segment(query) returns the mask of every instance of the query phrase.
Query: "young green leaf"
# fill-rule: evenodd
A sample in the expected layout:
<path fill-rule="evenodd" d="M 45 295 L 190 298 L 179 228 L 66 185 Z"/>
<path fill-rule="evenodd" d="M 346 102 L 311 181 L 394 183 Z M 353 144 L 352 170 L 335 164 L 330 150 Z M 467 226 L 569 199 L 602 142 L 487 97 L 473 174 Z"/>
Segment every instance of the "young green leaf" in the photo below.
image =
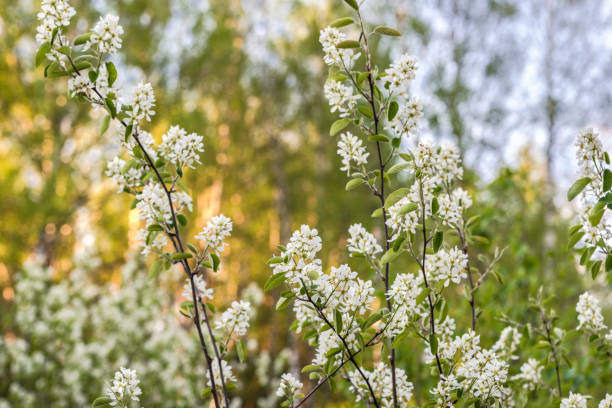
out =
<path fill-rule="evenodd" d="M 344 40 L 337 44 L 336 48 L 342 49 L 359 48 L 360 46 L 360 42 L 355 40 Z"/>
<path fill-rule="evenodd" d="M 374 32 L 381 35 L 392 36 L 401 36 L 401 32 L 393 28 L 386 26 L 377 26 L 374 30 Z"/>
<path fill-rule="evenodd" d="M 348 126 L 350 122 L 350 118 L 344 118 L 342 119 L 336 120 L 332 125 L 330 129 L 330 136 L 334 136 Z"/>
<path fill-rule="evenodd" d="M 389 105 L 387 115 L 389 121 L 392 121 L 395 117 L 399 109 L 399 106 L 397 102 L 395 101 L 391 101 L 391 102 Z"/>
<path fill-rule="evenodd" d="M 345 190 L 348 191 L 352 190 L 357 187 L 364 183 L 364 180 L 361 178 L 354 178 L 347 182 L 346 187 L 345 185 Z"/>
<path fill-rule="evenodd" d="M 355 10 L 358 10 L 359 8 L 358 4 L 356 0 L 344 0 L 346 4 L 347 4 Z"/>
<path fill-rule="evenodd" d="M 35 66 L 38 67 L 42 62 L 46 60 L 46 54 L 50 52 L 51 48 L 51 44 L 48 42 L 44 42 L 39 48 L 35 56 Z"/>
<path fill-rule="evenodd" d="M 567 195 L 568 201 L 572 201 L 577 195 L 581 193 L 584 188 L 592 181 L 592 179 L 588 177 L 584 177 L 584 178 L 579 179 L 572 185 L 568 191 Z"/>
<path fill-rule="evenodd" d="M 346 26 L 351 24 L 355 22 L 354 21 L 353 18 L 349 17 L 343 17 L 345 18 L 340 18 L 336 20 L 333 21 L 330 25 L 331 27 L 338 28 Z"/>
<path fill-rule="evenodd" d="M 109 61 L 106 64 L 108 75 L 108 80 L 109 86 L 112 86 L 115 81 L 117 78 L 117 71 L 113 63 Z"/>

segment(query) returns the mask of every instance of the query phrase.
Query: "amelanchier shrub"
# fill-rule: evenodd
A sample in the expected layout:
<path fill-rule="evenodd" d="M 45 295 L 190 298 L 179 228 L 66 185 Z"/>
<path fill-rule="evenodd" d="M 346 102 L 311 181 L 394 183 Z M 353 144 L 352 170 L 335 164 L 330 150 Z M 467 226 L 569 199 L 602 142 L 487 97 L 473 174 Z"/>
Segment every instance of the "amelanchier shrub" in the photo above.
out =
<path fill-rule="evenodd" d="M 398 346 L 409 337 L 421 339 L 423 359 L 431 368 L 420 375 L 434 377 L 436 385 L 419 399 L 425 406 L 452 407 L 528 406 L 529 400 L 542 393 L 562 407 L 587 407 L 588 397 L 562 389 L 562 370 L 568 363 L 566 339 L 581 331 L 589 334 L 598 351 L 609 357 L 608 345 L 612 342 L 596 299 L 586 292 L 579 300 L 577 331 L 555 327 L 557 318 L 542 290 L 530 301 L 542 324 L 535 326 L 501 317 L 507 324 L 494 344 L 481 344 L 479 312 L 488 305 L 478 303 L 477 291 L 489 275 L 502 279 L 493 268 L 504 252 L 497 249 L 493 257 L 477 270 L 469 262 L 476 254 L 471 244 L 483 239 L 472 232 L 479 215 L 470 213 L 471 197 L 460 185 L 463 173 L 458 149 L 450 144 L 439 145 L 418 137 L 422 106 L 409 89 L 417 71 L 417 59 L 404 54 L 387 68 L 378 67 L 370 49 L 374 36 L 400 36 L 398 31 L 388 26 L 369 27 L 364 21 L 357 0 L 345 0 L 354 16 L 339 19 L 320 32 L 320 40 L 330 72 L 324 91 L 332 111 L 339 115 L 329 134 L 338 138 L 338 154 L 349 179 L 346 190 L 362 190 L 377 197 L 381 206 L 371 215 L 380 221 L 384 236 L 376 237 L 357 222 L 348 230 L 347 249 L 351 256 L 367 265 L 371 276 L 360 276 L 347 265 L 324 267 L 317 255 L 323 245 L 316 229 L 303 225 L 269 262 L 273 271 L 264 289 L 285 286 L 275 307 L 280 311 L 291 306 L 296 317 L 292 326 L 314 349 L 314 359 L 302 371 L 317 382 L 305 396 L 301 380 L 291 373 L 283 374 L 276 394 L 283 399 L 282 406 L 300 407 L 327 384 L 335 391 L 335 381 L 346 381 L 356 406 L 393 407 L 415 406 L 414 385 L 396 359 Z M 182 180 L 185 169 L 195 167 L 203 147 L 203 137 L 174 125 L 163 135 L 160 145 L 141 127 L 154 114 L 155 98 L 150 84 L 140 83 L 129 93 L 115 86 L 118 71 L 108 58 L 122 46 L 122 29 L 114 15 L 101 18 L 91 31 L 69 42 L 65 32 L 75 11 L 65 0 L 45 0 L 39 18 L 37 64 L 46 63 L 45 75 L 50 78 L 67 76 L 71 96 L 106 112 L 101 131 L 117 128 L 125 147 L 125 157 L 117 157 L 108 164 L 107 174 L 115 180 L 121 191 L 135 196 L 131 206 L 138 210 L 146 228 L 141 231 L 143 253 L 159 256 L 150 271 L 154 275 L 179 263 L 186 275 L 188 300 L 180 311 L 194 322 L 199 337 L 207 378 L 203 393 L 217 407 L 230 407 L 230 387 L 236 379 L 228 360 L 235 355 L 243 361 L 247 354 L 241 339 L 249 328 L 250 303 L 236 300 L 212 325 L 213 291 L 206 283 L 206 271 L 219 269 L 219 256 L 233 225 L 223 214 L 213 218 L 195 238 L 204 245 L 188 244 L 180 233 L 193 202 Z M 612 205 L 612 178 L 608 157 L 595 134 L 589 130 L 578 137 L 578 155 L 584 175 L 569 191 L 570 200 L 581 193 L 585 214 L 571 232 L 571 245 L 581 244 L 581 261 L 594 276 L 603 268 L 612 269 L 609 244 L 611 236 L 606 213 Z M 128 407 L 142 395 L 136 371 L 121 366 L 104 395 L 93 402 L 94 407 Z M 447 301 L 458 292 L 457 286 L 463 287 L 471 318 L 470 327 L 458 328 Z M 416 273 L 398 269 L 395 261 L 402 257 L 416 264 Z M 521 345 L 528 341 L 536 344 L 545 354 L 526 355 Z M 549 384 L 542 374 L 545 367 L 554 367 L 555 379 Z M 612 407 L 612 395 L 607 395 L 598 407 Z M 402 187 L 391 190 L 391 182 Z"/>

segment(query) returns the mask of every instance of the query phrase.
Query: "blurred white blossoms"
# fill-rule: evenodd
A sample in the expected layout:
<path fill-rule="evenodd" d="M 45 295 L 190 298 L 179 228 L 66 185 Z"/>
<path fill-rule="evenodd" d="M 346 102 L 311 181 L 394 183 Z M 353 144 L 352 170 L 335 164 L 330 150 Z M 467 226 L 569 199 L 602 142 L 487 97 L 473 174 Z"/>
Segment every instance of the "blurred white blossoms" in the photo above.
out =
<path fill-rule="evenodd" d="M 344 86 L 341 82 L 334 80 L 329 80 L 325 83 L 324 90 L 324 94 L 330 105 L 332 113 L 338 111 L 340 117 L 346 117 L 351 115 L 353 110 L 357 103 L 358 95 L 354 95 L 352 86 Z"/>
<path fill-rule="evenodd" d="M 160 222 L 163 223 L 168 223 L 172 222 L 172 211 L 165 191 L 159 183 L 149 183 L 144 186 L 141 192 L 135 196 L 138 201 L 136 205 L 141 219 L 146 220 L 148 225 Z M 192 201 L 190 196 L 184 192 L 180 191 L 175 191 L 170 194 L 177 212 L 186 207 L 190 212 L 192 208 Z"/>
<path fill-rule="evenodd" d="M 202 277 L 198 275 L 194 275 L 194 280 L 195 286 L 203 302 L 207 299 L 213 300 L 213 289 L 207 287 L 207 283 Z M 182 294 L 185 298 L 189 299 L 193 299 L 191 284 L 190 278 L 186 278 L 186 282 Z"/>
<path fill-rule="evenodd" d="M 513 360 L 518 359 L 518 356 L 514 355 L 514 352 L 517 351 L 519 345 L 522 337 L 522 335 L 517 328 L 510 326 L 506 326 L 502 331 L 497 342 L 493 345 L 492 350 L 498 353 L 507 359 L 511 359 Z"/>
<path fill-rule="evenodd" d="M 347 69 L 351 68 L 359 57 L 360 53 L 356 52 L 350 48 L 344 48 L 340 49 L 336 47 L 340 42 L 346 39 L 346 34 L 345 34 L 336 28 L 332 27 L 327 27 L 320 31 L 319 42 L 321 43 L 324 53 L 325 51 L 324 62 L 328 65 L 337 65 Z"/>
<path fill-rule="evenodd" d="M 576 306 L 576 310 L 578 314 L 578 319 L 579 323 L 577 328 L 582 329 L 588 332 L 596 332 L 607 329 L 601 312 L 598 300 L 588 292 L 586 292 L 579 296 L 579 300 Z"/>
<path fill-rule="evenodd" d="M 135 370 L 132 370 L 121 367 L 120 370 L 115 373 L 111 386 L 107 390 L 107 395 L 112 400 L 109 405 L 113 406 L 126 407 L 129 400 L 135 401 L 139 401 L 139 397 L 142 393 L 142 392 L 138 385 L 140 381 L 138 379 Z"/>
<path fill-rule="evenodd" d="M 168 161 L 177 164 L 177 168 L 185 166 L 193 168 L 195 164 L 200 164 L 199 153 L 204 151 L 203 141 L 203 137 L 195 133 L 187 134 L 186 131 L 178 126 L 171 126 L 167 133 L 162 136 L 162 142 L 159 147 L 160 154 Z"/>
<path fill-rule="evenodd" d="M 206 225 L 200 233 L 195 236 L 196 239 L 202 240 L 209 246 L 211 250 L 218 254 L 222 252 L 227 244 L 224 240 L 231 235 L 232 228 L 232 223 L 231 219 L 221 214 L 213 217 Z"/>
<path fill-rule="evenodd" d="M 605 398 L 599 402 L 598 408 L 612 408 L 612 394 L 606 394 Z"/>
<path fill-rule="evenodd" d="M 560 408 L 587 408 L 588 399 L 591 397 L 586 396 L 576 393 L 570 392 L 569 397 L 562 399 L 560 404 Z"/>
<path fill-rule="evenodd" d="M 349 234 L 350 236 L 347 241 L 348 250 L 352 257 L 352 254 L 360 254 L 370 258 L 372 258 L 378 253 L 382 252 L 382 248 L 378 243 L 375 237 L 369 232 L 359 223 L 358 224 L 354 224 L 349 227 Z"/>
<path fill-rule="evenodd" d="M 463 212 L 472 205 L 472 199 L 468 192 L 459 187 L 454 190 L 451 194 L 441 194 L 438 198 L 439 207 L 438 214 L 444 224 L 451 227 L 461 227 L 463 223 Z"/>
<path fill-rule="evenodd" d="M 543 368 L 534 358 L 529 358 L 520 368 L 520 373 L 512 377 L 511 380 L 515 381 L 517 380 L 523 382 L 523 388 L 532 391 L 536 389 L 541 383 L 542 379 L 541 375 Z"/>
<path fill-rule="evenodd" d="M 153 108 L 155 107 L 155 96 L 151 84 L 149 83 L 140 82 L 129 99 L 128 104 L 132 107 L 127 112 L 133 122 L 144 120 L 150 121 L 155 112 Z"/>
<path fill-rule="evenodd" d="M 70 18 L 76 14 L 75 9 L 69 5 L 68 1 L 62 0 L 43 0 L 41 6 L 41 10 L 37 15 L 37 17 L 41 22 L 37 28 L 36 41 L 40 44 L 50 41 L 52 37 L 53 29 L 70 25 Z"/>
<path fill-rule="evenodd" d="M 415 57 L 405 54 L 399 58 L 399 60 L 391 64 L 385 71 L 386 74 L 385 79 L 389 85 L 390 92 L 396 92 L 401 95 L 403 95 L 407 93 L 411 80 L 415 79 L 415 75 L 418 65 Z"/>
<path fill-rule="evenodd" d="M 370 383 L 379 402 L 381 407 L 388 408 L 393 407 L 393 398 L 392 375 L 391 368 L 381 362 L 376 367 L 373 371 L 362 370 Z M 397 368 L 395 370 L 398 405 L 402 407 L 408 406 L 412 401 L 413 389 L 414 387 L 412 383 L 408 381 L 404 370 Z M 370 395 L 367 385 L 357 370 L 349 373 L 353 385 L 349 388 L 355 393 L 356 402 L 362 401 L 363 397 Z"/>
<path fill-rule="evenodd" d="M 141 178 L 144 174 L 142 167 L 132 166 L 126 169 L 126 162 L 118 157 L 116 157 L 107 163 L 107 169 L 105 174 L 113 180 L 118 185 L 118 192 L 121 192 L 125 189 L 129 189 L 139 187 L 141 184 Z"/>
<path fill-rule="evenodd" d="M 281 376 L 280 384 L 275 394 L 279 397 L 284 397 L 291 401 L 295 400 L 297 392 L 304 386 L 301 382 L 290 373 L 286 373 Z"/>
<path fill-rule="evenodd" d="M 230 307 L 225 311 L 223 313 L 220 321 L 217 321 L 216 326 L 217 329 L 224 329 L 228 332 L 233 332 L 240 336 L 244 336 L 250 324 L 249 322 L 251 314 L 251 304 L 247 301 L 233 301 Z"/>
<path fill-rule="evenodd" d="M 349 177 L 354 166 L 357 167 L 367 164 L 367 158 L 369 155 L 361 140 L 349 132 L 341 134 L 338 144 L 338 148 L 337 152 L 342 158 L 342 165 L 344 166 L 339 169 L 342 171 L 346 171 Z"/>
<path fill-rule="evenodd" d="M 87 47 L 97 47 L 98 52 L 111 54 L 115 53 L 121 48 L 122 42 L 121 36 L 124 31 L 121 25 L 119 25 L 119 17 L 110 14 L 103 17 L 101 17 L 92 30 L 92 34 L 87 44 Z"/>
<path fill-rule="evenodd" d="M 225 360 L 221 360 L 221 365 L 225 384 L 229 384 L 231 382 L 235 382 L 236 378 L 233 374 L 231 365 L 226 362 Z M 216 386 L 219 386 L 222 382 L 221 376 L 221 372 L 219 368 L 219 359 L 214 358 L 211 362 L 214 379 Z M 212 384 L 210 377 L 208 369 L 206 372 L 208 379 L 207 385 L 210 387 Z"/>

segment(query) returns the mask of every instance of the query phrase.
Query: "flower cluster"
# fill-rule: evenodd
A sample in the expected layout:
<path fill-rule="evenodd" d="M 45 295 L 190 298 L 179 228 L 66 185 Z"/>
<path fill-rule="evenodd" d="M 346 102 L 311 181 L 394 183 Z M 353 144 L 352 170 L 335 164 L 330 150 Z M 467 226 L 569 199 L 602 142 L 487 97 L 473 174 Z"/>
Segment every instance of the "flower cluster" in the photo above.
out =
<path fill-rule="evenodd" d="M 324 94 L 331 107 L 331 112 L 334 112 L 338 111 L 340 117 L 346 117 L 351 115 L 358 99 L 358 95 L 354 95 L 352 87 L 344 85 L 341 82 L 331 79 L 326 82 L 324 89 Z"/>
<path fill-rule="evenodd" d="M 286 373 L 281 376 L 280 384 L 276 393 L 277 396 L 282 398 L 283 397 L 291 403 L 296 399 L 303 397 L 298 393 L 303 386 L 301 382 L 290 373 Z"/>
<path fill-rule="evenodd" d="M 599 332 L 606 329 L 607 327 L 604 323 L 599 302 L 595 297 L 588 292 L 586 292 L 579 296 L 579 300 L 576 306 L 576 310 L 578 314 L 578 329 L 581 329 L 591 333 Z"/>
<path fill-rule="evenodd" d="M 232 223 L 231 219 L 221 214 L 213 217 L 206 225 L 200 233 L 195 236 L 195 238 L 204 241 L 209 246 L 211 250 L 218 254 L 222 252 L 227 244 L 225 241 L 230 235 L 232 230 Z"/>
<path fill-rule="evenodd" d="M 99 21 L 94 25 L 93 31 L 85 48 L 93 47 L 97 49 L 100 53 L 113 54 L 117 52 L 121 48 L 122 44 L 121 36 L 124 31 L 121 25 L 119 25 L 119 17 L 112 15 L 108 15 L 100 17 Z"/>
<path fill-rule="evenodd" d="M 520 373 L 515 375 L 511 377 L 511 380 L 516 381 L 521 381 L 523 384 L 523 388 L 532 391 L 539 387 L 542 381 L 542 373 L 543 367 L 533 358 L 529 358 L 520 368 Z"/>
<path fill-rule="evenodd" d="M 122 367 L 115 374 L 112 383 L 107 390 L 107 394 L 111 400 L 110 406 L 128 407 L 127 401 L 131 400 L 134 401 L 139 401 L 139 397 L 142 393 L 142 392 L 138 385 L 140 382 L 137 377 L 136 371 Z"/>
<path fill-rule="evenodd" d="M 396 92 L 401 95 L 405 95 L 411 82 L 415 77 L 415 75 L 418 65 L 416 58 L 410 55 L 404 54 L 399 59 L 399 60 L 391 64 L 390 67 L 385 70 L 385 80 L 389 85 L 389 90 L 392 92 Z"/>
<path fill-rule="evenodd" d="M 355 62 L 360 56 L 359 52 L 355 53 L 353 49 L 347 48 L 339 48 L 337 47 L 340 42 L 346 39 L 346 35 L 335 27 L 326 27 L 325 29 L 321 30 L 319 40 L 325 53 L 324 62 L 328 65 L 335 65 L 345 67 L 348 69 L 352 68 Z"/>
<path fill-rule="evenodd" d="M 188 134 L 186 131 L 178 126 L 171 126 L 167 133 L 162 136 L 162 142 L 158 148 L 163 157 L 170 162 L 176 164 L 179 168 L 183 166 L 193 168 L 195 164 L 200 164 L 199 153 L 204 151 L 203 142 L 203 137 L 195 133 Z"/>
<path fill-rule="evenodd" d="M 225 311 L 223 313 L 220 320 L 216 323 L 217 329 L 225 330 L 231 333 L 234 333 L 239 336 L 244 336 L 250 324 L 249 322 L 252 311 L 250 302 L 246 301 L 233 301 L 230 307 Z"/>
<path fill-rule="evenodd" d="M 354 224 L 349 227 L 349 234 L 350 236 L 347 241 L 347 247 L 352 256 L 354 254 L 359 254 L 373 259 L 377 254 L 382 252 L 382 248 L 378 243 L 375 237 L 360 224 Z"/>
<path fill-rule="evenodd" d="M 370 383 L 379 402 L 381 407 L 390 408 L 394 406 L 393 401 L 392 372 L 390 367 L 383 363 L 379 363 L 371 372 L 363 370 Z M 408 379 L 403 369 L 396 368 L 395 372 L 396 382 L 396 389 L 398 404 L 400 406 L 408 406 L 412 399 L 414 386 Z M 370 401 L 366 396 L 369 392 L 366 383 L 357 371 L 354 371 L 349 374 L 353 385 L 349 388 L 355 393 L 356 402 L 365 401 Z"/>
<path fill-rule="evenodd" d="M 235 382 L 236 378 L 233 374 L 232 370 L 232 366 L 224 360 L 218 360 L 215 357 L 211 363 L 213 373 L 213 377 L 216 385 L 222 384 L 223 381 L 227 384 L 231 382 Z M 210 376 L 207 370 L 207 374 L 208 380 L 207 384 L 210 388 L 213 385 Z M 223 379 L 222 379 L 221 375 L 221 371 L 223 375 Z"/>
<path fill-rule="evenodd" d="M 206 281 L 202 277 L 198 275 L 194 275 L 193 278 L 197 292 L 203 301 L 209 300 L 213 300 L 213 289 L 208 287 Z M 190 279 L 186 278 L 182 294 L 182 296 L 188 299 L 192 299 L 192 287 Z"/>
<path fill-rule="evenodd" d="M 40 44 L 52 41 L 53 31 L 56 29 L 70 25 L 70 20 L 76 13 L 75 9 L 65 0 L 43 0 L 41 6 L 41 10 L 37 15 L 37 17 L 41 22 L 37 28 L 36 41 Z"/>
<path fill-rule="evenodd" d="M 436 253 L 426 258 L 426 272 L 428 277 L 428 281 L 435 282 L 441 282 L 447 288 L 451 282 L 458 284 L 467 277 L 466 268 L 468 259 L 466 254 L 465 254 L 458 248 L 452 248 L 448 250 L 442 248 Z"/>
<path fill-rule="evenodd" d="M 350 171 L 355 169 L 360 170 L 362 165 L 366 165 L 369 154 L 360 139 L 349 132 L 346 132 L 341 135 L 339 140 L 337 153 L 342 157 L 342 165 L 344 166 L 339 169 L 342 171 L 346 171 L 348 176 L 352 175 Z"/>
<path fill-rule="evenodd" d="M 417 97 L 411 97 L 404 103 L 403 103 L 400 109 L 393 119 L 389 121 L 386 127 L 394 136 L 400 138 L 415 134 L 418 130 L 419 120 L 423 115 L 423 107 Z"/>
<path fill-rule="evenodd" d="M 410 321 L 412 321 L 414 316 L 422 316 L 423 310 L 417 303 L 417 299 L 422 291 L 421 283 L 423 278 L 410 273 L 398 274 L 386 295 L 388 299 L 392 301 L 392 308 L 391 319 L 386 333 L 391 336 L 398 335 L 408 328 Z"/>
<path fill-rule="evenodd" d="M 570 392 L 569 397 L 563 398 L 560 404 L 560 408 L 587 408 L 587 404 L 590 397 L 586 396 L 576 393 Z"/>
<path fill-rule="evenodd" d="M 130 97 L 128 105 L 132 108 L 127 111 L 127 113 L 133 122 L 138 122 L 144 120 L 150 121 L 152 117 L 155 113 L 154 109 L 155 105 L 155 97 L 151 83 L 140 82 Z"/>

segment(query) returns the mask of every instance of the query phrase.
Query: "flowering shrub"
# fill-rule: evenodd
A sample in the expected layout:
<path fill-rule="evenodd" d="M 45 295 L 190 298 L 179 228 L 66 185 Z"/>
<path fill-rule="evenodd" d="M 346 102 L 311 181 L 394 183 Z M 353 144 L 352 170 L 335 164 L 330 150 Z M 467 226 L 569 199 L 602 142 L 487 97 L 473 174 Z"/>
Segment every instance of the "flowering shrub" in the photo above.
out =
<path fill-rule="evenodd" d="M 385 68 L 376 66 L 370 46 L 374 36 L 400 36 L 398 31 L 388 26 L 367 27 L 356 0 L 345 0 L 355 16 L 339 19 L 321 31 L 319 38 L 330 73 L 323 90 L 332 112 L 340 117 L 331 125 L 330 136 L 338 136 L 337 151 L 348 179 L 346 191 L 361 189 L 376 197 L 380 206 L 371 215 L 385 233 L 377 237 L 358 222 L 348 229 L 347 248 L 352 260 L 363 263 L 369 272 L 361 275 L 348 264 L 325 267 L 319 256 L 323 243 L 317 230 L 303 224 L 269 261 L 272 271 L 264 289 L 283 287 L 275 308 L 280 312 L 291 306 L 296 319 L 290 327 L 314 348 L 312 362 L 301 370 L 317 382 L 306 395 L 300 378 L 289 372 L 281 376 L 276 393 L 284 406 L 300 407 L 327 382 L 335 390 L 335 377 L 341 377 L 356 406 L 405 407 L 426 399 L 425 406 L 474 406 L 478 407 L 525 406 L 536 393 L 543 393 L 562 407 L 584 407 L 589 398 L 573 392 L 563 394 L 562 368 L 569 364 L 568 339 L 579 331 L 587 332 L 601 354 L 610 356 L 607 348 L 611 341 L 596 299 L 586 292 L 578 302 L 578 331 L 556 327 L 558 319 L 542 289 L 529 301 L 539 324 L 513 320 L 502 314 L 499 319 L 507 324 L 491 345 L 481 338 L 479 328 L 490 323 L 479 319 L 482 306 L 478 301 L 478 290 L 489 275 L 503 283 L 503 278 L 494 268 L 505 252 L 497 248 L 490 259 L 471 246 L 486 239 L 475 232 L 479 214 L 471 214 L 472 197 L 462 186 L 463 169 L 458 148 L 450 143 L 437 144 L 419 136 L 419 123 L 424 108 L 410 90 L 418 70 L 417 60 L 406 53 Z M 192 208 L 192 199 L 183 181 L 184 172 L 194 169 L 204 148 L 203 137 L 172 125 L 158 143 L 142 126 L 155 114 L 155 95 L 150 84 L 138 83 L 130 93 L 115 85 L 119 73 L 110 58 L 122 47 L 122 29 L 116 16 L 103 16 L 91 31 L 68 42 L 65 31 L 76 11 L 64 0 L 45 0 L 39 18 L 37 64 L 46 62 L 45 77 L 67 77 L 71 96 L 106 112 L 101 132 L 113 129 L 122 139 L 126 154 L 109 161 L 106 174 L 116 182 L 120 191 L 130 194 L 144 226 L 140 233 L 143 255 L 156 255 L 149 276 L 155 276 L 177 263 L 187 276 L 181 313 L 194 322 L 203 356 L 206 388 L 201 393 L 217 407 L 230 407 L 230 389 L 237 379 L 230 361 L 234 356 L 244 362 L 247 349 L 241 339 L 248 331 L 252 305 L 239 299 L 214 319 L 213 290 L 208 284 L 207 273 L 218 270 L 225 242 L 232 229 L 231 220 L 221 215 L 212 218 L 195 238 L 198 245 L 185 242 L 181 232 L 188 222 L 186 215 Z M 581 243 L 581 261 L 595 279 L 602 268 L 612 269 L 607 211 L 612 207 L 612 177 L 608 158 L 594 132 L 586 131 L 577 142 L 583 177 L 569 190 L 570 201 L 582 193 L 584 207 L 581 223 L 571 229 L 570 246 Z M 127 407 L 147 393 L 146 380 L 137 369 L 120 367 L 104 395 L 93 401 L 93 407 Z M 398 363 L 398 348 L 410 338 L 418 339 L 423 362 L 430 368 L 421 374 L 433 379 L 434 387 L 423 391 Z M 450 305 L 462 290 L 465 294 L 465 304 L 471 319 L 467 328 L 455 320 Z M 554 368 L 554 381 L 542 373 L 546 367 Z M 399 259 L 407 260 L 413 267 L 399 269 Z M 609 394 L 598 406 L 611 406 Z M 473 266 L 474 257 L 480 260 L 479 269 Z M 137 374 L 143 378 L 143 392 Z"/>

